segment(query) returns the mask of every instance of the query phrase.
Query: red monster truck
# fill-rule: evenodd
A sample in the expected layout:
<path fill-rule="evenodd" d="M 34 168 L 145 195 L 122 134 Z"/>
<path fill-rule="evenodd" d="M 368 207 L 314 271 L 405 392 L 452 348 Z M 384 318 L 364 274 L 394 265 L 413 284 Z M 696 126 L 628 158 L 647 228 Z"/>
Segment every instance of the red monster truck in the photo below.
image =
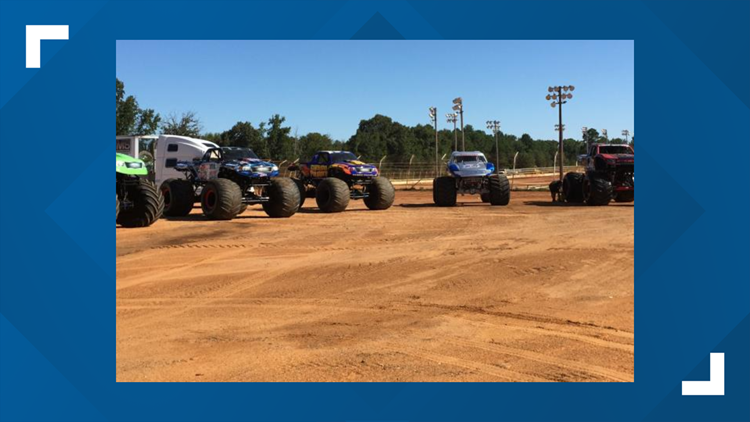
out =
<path fill-rule="evenodd" d="M 550 184 L 553 200 L 558 200 L 570 203 L 583 203 L 595 206 L 608 205 L 613 199 L 617 202 L 634 202 L 634 151 L 631 146 L 616 144 L 591 144 L 587 153 L 578 157 L 579 164 L 585 168 L 585 173 L 570 172 L 565 175 L 562 182 L 556 181 Z"/>

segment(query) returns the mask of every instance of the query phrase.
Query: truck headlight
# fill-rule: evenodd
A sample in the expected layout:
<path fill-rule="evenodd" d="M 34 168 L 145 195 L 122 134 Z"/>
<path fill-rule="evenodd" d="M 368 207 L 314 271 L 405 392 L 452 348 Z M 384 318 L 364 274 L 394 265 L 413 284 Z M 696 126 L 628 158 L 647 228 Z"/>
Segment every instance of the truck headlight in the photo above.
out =
<path fill-rule="evenodd" d="M 250 172 L 252 171 L 252 167 L 249 165 L 244 165 L 240 167 L 240 171 L 245 172 Z"/>

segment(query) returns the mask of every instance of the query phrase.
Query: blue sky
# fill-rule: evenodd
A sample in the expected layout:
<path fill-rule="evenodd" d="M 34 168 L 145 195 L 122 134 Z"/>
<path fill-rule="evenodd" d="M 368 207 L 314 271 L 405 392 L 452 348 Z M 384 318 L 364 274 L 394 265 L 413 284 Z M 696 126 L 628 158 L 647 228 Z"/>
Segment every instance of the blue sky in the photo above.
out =
<path fill-rule="evenodd" d="M 554 139 L 557 113 L 544 98 L 550 85 L 575 85 L 574 97 L 563 109 L 567 137 L 580 138 L 581 127 L 607 128 L 611 138 L 625 129 L 634 132 L 634 49 L 632 41 L 117 41 L 116 71 L 128 94 L 135 95 L 142 107 L 155 109 L 163 115 L 195 111 L 207 133 L 225 131 L 238 121 L 249 121 L 256 125 L 276 113 L 285 116 L 289 125 L 301 135 L 310 132 L 326 133 L 339 140 L 346 140 L 355 133 L 360 121 L 379 113 L 407 125 L 429 123 L 428 107 L 438 107 L 440 128 L 448 127 L 444 115 L 450 111 L 452 98 L 462 96 L 465 107 L 465 123 L 484 130 L 486 120 L 500 120 L 505 133 L 520 135 L 527 133 L 536 139 Z"/>

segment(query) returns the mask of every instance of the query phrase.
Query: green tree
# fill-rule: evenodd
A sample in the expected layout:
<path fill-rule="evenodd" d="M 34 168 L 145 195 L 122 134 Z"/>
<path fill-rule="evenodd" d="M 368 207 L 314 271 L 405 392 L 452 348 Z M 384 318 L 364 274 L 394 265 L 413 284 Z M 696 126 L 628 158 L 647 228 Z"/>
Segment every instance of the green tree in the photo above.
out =
<path fill-rule="evenodd" d="M 190 111 L 185 113 L 184 113 L 179 117 L 175 114 L 170 114 L 162 124 L 162 132 L 166 134 L 173 135 L 193 137 L 197 138 L 201 135 L 202 127 L 199 120 L 194 112 Z"/>
<path fill-rule="evenodd" d="M 300 137 L 298 142 L 299 148 L 299 158 L 303 161 L 309 161 L 317 151 L 333 149 L 334 143 L 330 136 L 328 135 L 312 132 Z"/>
<path fill-rule="evenodd" d="M 226 131 L 221 134 L 222 145 L 250 148 L 257 154 L 262 157 L 269 157 L 269 152 L 267 151 L 266 142 L 262 137 L 260 131 L 253 127 L 253 125 L 249 122 L 237 122 L 230 130 Z"/>
<path fill-rule="evenodd" d="M 586 132 L 586 137 L 584 140 L 588 143 L 602 143 L 607 142 L 605 138 L 601 136 L 597 130 L 593 128 L 589 128 Z"/>
<path fill-rule="evenodd" d="M 295 159 L 294 154 L 294 139 L 290 136 L 291 128 L 282 125 L 287 120 L 278 114 L 274 114 L 268 121 L 268 128 L 266 137 L 270 158 L 280 160 L 291 159 Z"/>
<path fill-rule="evenodd" d="M 143 135 L 156 133 L 161 120 L 161 116 L 152 109 L 141 109 L 138 104 L 137 99 L 133 96 L 126 96 L 124 83 L 116 78 L 116 135 Z"/>

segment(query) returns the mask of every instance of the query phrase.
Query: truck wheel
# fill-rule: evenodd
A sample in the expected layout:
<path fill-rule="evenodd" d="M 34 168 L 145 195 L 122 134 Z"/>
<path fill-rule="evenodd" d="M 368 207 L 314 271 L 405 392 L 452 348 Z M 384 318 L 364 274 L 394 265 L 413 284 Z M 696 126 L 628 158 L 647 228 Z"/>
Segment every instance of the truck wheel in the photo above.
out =
<path fill-rule="evenodd" d="M 118 213 L 116 222 L 123 227 L 129 228 L 148 227 L 161 217 L 164 209 L 164 199 L 154 183 L 144 178 L 139 178 L 138 183 L 127 188 L 127 198 L 134 203 L 129 209 L 122 210 Z"/>
<path fill-rule="evenodd" d="M 395 190 L 390 180 L 384 177 L 376 177 L 372 179 L 372 184 L 367 185 L 367 189 L 368 197 L 364 198 L 365 205 L 371 210 L 385 210 L 391 207 L 395 199 Z"/>
<path fill-rule="evenodd" d="M 298 211 L 301 202 L 300 197 L 300 192 L 297 185 L 291 178 L 283 177 L 277 177 L 270 180 L 270 185 L 267 189 L 267 193 L 269 198 L 268 202 L 263 203 L 263 209 L 269 217 L 276 218 L 287 218 L 292 216 Z"/>
<path fill-rule="evenodd" d="M 586 204 L 593 206 L 600 206 L 607 205 L 611 202 L 613 195 L 613 189 L 610 181 L 597 175 L 594 173 L 588 173 L 584 179 L 583 184 L 583 193 Z"/>
<path fill-rule="evenodd" d="M 195 195 L 193 186 L 189 181 L 182 179 L 176 179 L 172 178 L 163 182 L 160 189 L 165 201 L 164 215 L 168 217 L 183 217 L 188 215 L 192 211 L 195 200 Z"/>
<path fill-rule="evenodd" d="M 302 208 L 306 199 L 307 195 L 307 189 L 303 181 L 295 178 L 296 179 L 292 179 L 296 185 L 298 189 L 300 198 L 298 210 Z"/>
<path fill-rule="evenodd" d="M 561 184 L 559 180 L 555 180 L 549 184 L 549 188 L 552 198 L 552 202 L 557 202 L 558 198 L 560 194 L 560 186 Z"/>
<path fill-rule="evenodd" d="M 499 174 L 489 176 L 490 198 L 490 204 L 493 206 L 505 206 L 509 204 L 511 194 L 510 189 L 510 184 L 506 175 L 501 173 Z"/>
<path fill-rule="evenodd" d="M 228 179 L 219 178 L 209 182 L 203 187 L 201 194 L 201 205 L 203 213 L 207 218 L 214 220 L 231 220 L 239 214 L 242 206 L 242 192 L 239 186 L 234 182 Z"/>
<path fill-rule="evenodd" d="M 457 193 L 456 182 L 454 178 L 449 176 L 442 176 L 433 180 L 433 199 L 435 204 L 440 207 L 446 207 L 455 206 L 456 204 Z"/>
<path fill-rule="evenodd" d="M 484 203 L 489 203 L 490 201 L 490 193 L 488 192 L 489 193 L 484 193 L 480 194 L 481 201 Z"/>
<path fill-rule="evenodd" d="M 623 192 L 618 192 L 615 196 L 615 201 L 619 203 L 627 203 L 634 202 L 634 191 L 621 191 Z"/>
<path fill-rule="evenodd" d="M 565 175 L 563 179 L 563 183 L 562 187 L 566 202 L 573 203 L 582 203 L 584 199 L 583 188 L 584 174 L 570 172 Z"/>
<path fill-rule="evenodd" d="M 316 191 L 316 201 L 320 210 L 325 213 L 334 213 L 343 212 L 348 206 L 351 194 L 348 185 L 343 181 L 337 178 L 329 177 L 322 180 L 319 184 Z"/>

